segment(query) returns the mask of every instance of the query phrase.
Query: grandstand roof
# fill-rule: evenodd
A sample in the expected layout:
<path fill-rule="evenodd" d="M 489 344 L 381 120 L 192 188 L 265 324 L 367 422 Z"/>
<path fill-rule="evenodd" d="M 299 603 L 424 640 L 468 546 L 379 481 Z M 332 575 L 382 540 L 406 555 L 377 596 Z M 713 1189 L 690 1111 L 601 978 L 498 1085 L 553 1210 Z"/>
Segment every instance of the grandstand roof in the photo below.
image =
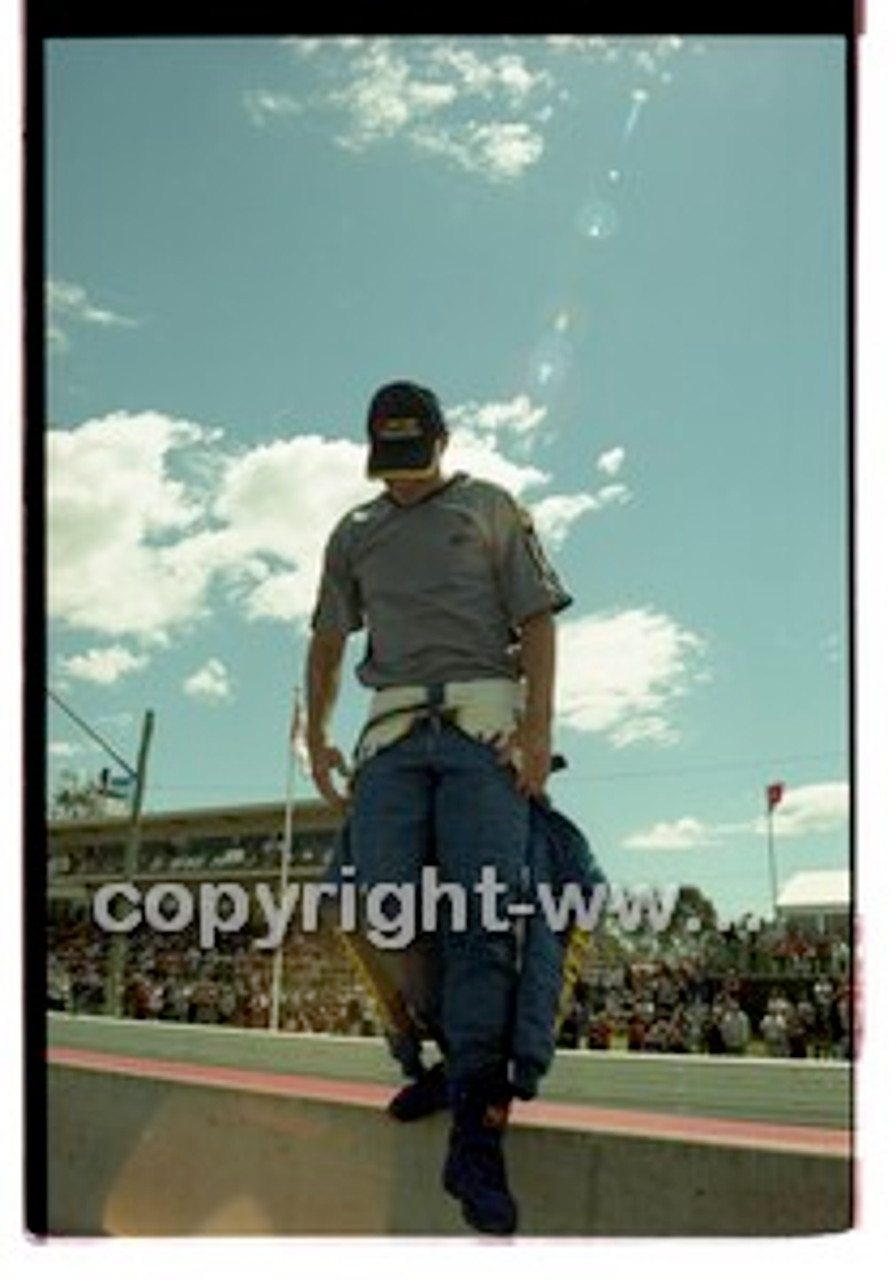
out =
<path fill-rule="evenodd" d="M 834 870 L 816 870 L 797 873 L 788 880 L 779 894 L 777 901 L 778 910 L 784 914 L 803 915 L 845 914 L 850 910 L 851 896 L 850 873 L 848 869 Z"/>
<path fill-rule="evenodd" d="M 238 835 L 259 831 L 275 831 L 282 828 L 285 816 L 285 803 L 281 800 L 172 811 L 145 811 L 142 817 L 143 836 L 162 838 L 186 834 L 205 834 L 216 832 Z M 128 816 L 119 813 L 78 818 L 51 819 L 48 824 L 49 835 L 56 840 L 77 839 L 99 841 L 126 838 L 129 822 Z M 319 829 L 332 832 L 339 824 L 340 816 L 321 800 L 299 800 L 293 804 L 293 818 L 297 830 Z"/>

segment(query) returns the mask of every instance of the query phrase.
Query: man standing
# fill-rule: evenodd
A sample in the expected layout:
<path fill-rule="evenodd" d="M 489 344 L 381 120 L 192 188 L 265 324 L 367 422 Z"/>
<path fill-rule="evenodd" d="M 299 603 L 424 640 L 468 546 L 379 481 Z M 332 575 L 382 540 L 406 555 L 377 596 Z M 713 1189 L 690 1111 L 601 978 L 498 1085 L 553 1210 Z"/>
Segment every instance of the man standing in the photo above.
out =
<path fill-rule="evenodd" d="M 326 548 L 307 661 L 307 744 L 313 778 L 323 797 L 337 805 L 348 805 L 348 831 L 359 890 L 383 883 L 420 886 L 423 865 L 434 858 L 440 880 L 462 887 L 466 908 L 465 928 L 440 931 L 441 1001 L 439 1020 L 445 1039 L 447 1090 L 453 1118 L 442 1182 L 476 1230 L 504 1234 L 516 1230 L 517 1210 L 506 1179 L 501 1141 L 514 1088 L 509 1048 L 518 968 L 516 933 L 486 920 L 479 886 L 486 867 L 513 898 L 523 892 L 531 799 L 543 794 L 550 769 L 555 660 L 554 614 L 571 602 L 538 544 L 530 519 L 503 488 L 462 474 L 446 475 L 441 466 L 449 435 L 434 393 L 411 382 L 383 386 L 373 397 L 368 414 L 368 475 L 385 483 L 384 493 L 347 513 L 333 531 Z M 373 696 L 351 769 L 329 734 L 347 635 L 365 629 L 367 648 L 356 674 Z"/>

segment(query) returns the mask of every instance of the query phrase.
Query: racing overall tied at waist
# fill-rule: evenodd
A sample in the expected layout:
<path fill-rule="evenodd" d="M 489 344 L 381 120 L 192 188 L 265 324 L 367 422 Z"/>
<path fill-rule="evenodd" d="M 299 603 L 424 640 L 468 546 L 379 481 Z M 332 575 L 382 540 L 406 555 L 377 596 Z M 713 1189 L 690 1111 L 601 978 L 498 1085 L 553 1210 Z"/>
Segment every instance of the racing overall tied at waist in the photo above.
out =
<path fill-rule="evenodd" d="M 418 723 L 451 724 L 469 736 L 499 747 L 505 745 L 519 724 L 522 715 L 524 688 L 521 681 L 498 677 L 425 685 L 421 684 L 396 686 L 377 690 L 372 697 L 368 719 L 361 731 L 355 751 L 355 764 L 360 766 L 378 751 L 400 740 Z"/>

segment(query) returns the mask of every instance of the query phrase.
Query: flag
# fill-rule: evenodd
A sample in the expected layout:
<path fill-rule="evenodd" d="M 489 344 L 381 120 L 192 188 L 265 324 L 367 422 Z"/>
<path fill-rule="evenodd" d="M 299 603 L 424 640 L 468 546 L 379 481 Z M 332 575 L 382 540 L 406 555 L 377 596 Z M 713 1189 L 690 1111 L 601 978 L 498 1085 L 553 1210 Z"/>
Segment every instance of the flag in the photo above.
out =
<path fill-rule="evenodd" d="M 775 782 L 767 785 L 766 792 L 767 807 L 770 814 L 779 804 L 784 796 L 785 785 L 783 782 Z"/>
<path fill-rule="evenodd" d="M 289 735 L 290 750 L 293 756 L 299 763 L 303 770 L 308 771 L 309 763 L 303 728 L 302 708 L 299 691 L 296 687 L 293 692 L 293 701 Z"/>

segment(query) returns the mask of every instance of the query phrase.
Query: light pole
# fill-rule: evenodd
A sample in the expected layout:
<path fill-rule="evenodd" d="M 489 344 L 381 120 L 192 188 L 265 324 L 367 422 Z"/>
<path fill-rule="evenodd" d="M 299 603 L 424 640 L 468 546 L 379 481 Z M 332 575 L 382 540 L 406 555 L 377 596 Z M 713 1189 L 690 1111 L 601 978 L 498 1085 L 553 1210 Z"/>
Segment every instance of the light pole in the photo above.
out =
<path fill-rule="evenodd" d="M 128 771 L 132 779 L 132 793 L 124 860 L 124 879 L 128 882 L 133 882 L 138 866 L 141 832 L 142 810 L 149 750 L 154 724 L 154 711 L 148 709 L 144 715 L 136 769 Z M 108 1016 L 122 1017 L 124 1003 L 124 978 L 128 946 L 126 934 L 117 932 L 112 935 L 108 962 L 105 1007 Z"/>
<path fill-rule="evenodd" d="M 131 789 L 131 804 L 125 845 L 123 875 L 126 880 L 132 881 L 137 871 L 140 845 L 142 810 L 150 744 L 154 725 L 154 712 L 148 709 L 144 714 L 136 767 L 132 767 L 106 740 L 51 689 L 47 688 L 47 696 L 91 738 L 124 770 Z M 121 1016 L 123 1008 L 124 976 L 127 954 L 127 941 L 122 933 L 113 933 L 111 941 L 106 975 L 105 1012 L 111 1016 Z"/>

